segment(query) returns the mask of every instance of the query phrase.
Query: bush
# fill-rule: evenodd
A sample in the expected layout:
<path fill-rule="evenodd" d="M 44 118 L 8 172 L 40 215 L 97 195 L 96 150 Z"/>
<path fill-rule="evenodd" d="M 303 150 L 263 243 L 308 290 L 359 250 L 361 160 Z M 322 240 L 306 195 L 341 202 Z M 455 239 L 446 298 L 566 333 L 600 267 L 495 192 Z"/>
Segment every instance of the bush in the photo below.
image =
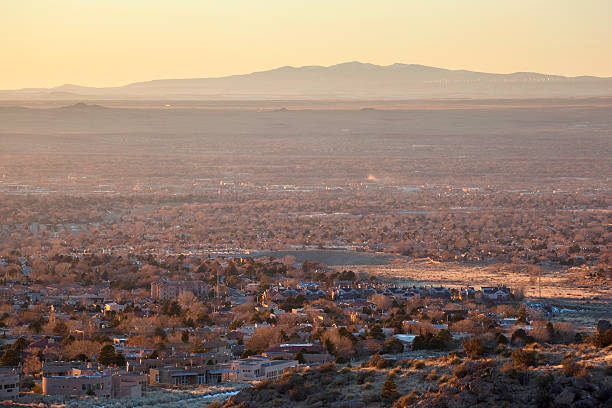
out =
<path fill-rule="evenodd" d="M 523 344 L 532 343 L 536 340 L 531 336 L 530 336 L 522 329 L 518 329 L 512 334 L 511 339 L 511 343 L 514 344 Z"/>
<path fill-rule="evenodd" d="M 349 360 L 345 357 L 341 356 L 337 356 L 335 359 L 335 363 L 338 364 L 344 364 L 348 363 Z"/>
<path fill-rule="evenodd" d="M 442 337 L 435 336 L 428 332 L 425 336 L 421 335 L 416 336 L 412 344 L 412 350 L 420 350 L 424 349 L 431 350 L 443 350 L 447 348 L 447 341 L 443 340 L 446 336 L 443 333 Z"/>
<path fill-rule="evenodd" d="M 473 359 L 478 358 L 482 356 L 486 353 L 486 349 L 481 339 L 473 337 L 468 340 L 463 342 L 463 346 L 468 356 Z"/>
<path fill-rule="evenodd" d="M 469 362 L 467 363 L 463 363 L 459 365 L 454 369 L 453 374 L 456 378 L 462 378 L 468 375 L 472 374 L 476 371 L 476 367 L 474 363 Z"/>
<path fill-rule="evenodd" d="M 377 354 L 372 355 L 370 359 L 367 364 L 367 367 L 371 367 L 379 369 L 383 369 L 389 367 L 390 367 L 393 362 L 393 360 L 383 358 L 379 353 L 375 353 Z"/>
<path fill-rule="evenodd" d="M 497 333 L 495 337 L 496 343 L 499 344 L 504 344 L 504 345 L 508 343 L 508 339 L 507 338 L 504 334 L 500 333 Z"/>
<path fill-rule="evenodd" d="M 568 355 L 563 358 L 562 363 L 562 368 L 564 373 L 568 376 L 574 377 L 580 375 L 583 371 L 582 365 L 578 364 L 576 359 L 569 355 Z"/>
<path fill-rule="evenodd" d="M 368 380 L 370 380 L 374 378 L 374 374 L 372 372 L 368 371 L 359 371 L 357 375 L 357 376 L 356 380 L 359 385 L 363 384 Z"/>
<path fill-rule="evenodd" d="M 607 330 L 605 331 L 596 333 L 596 334 L 593 339 L 593 346 L 599 348 L 604 348 L 612 344 L 612 330 Z"/>
<path fill-rule="evenodd" d="M 526 368 L 531 366 L 535 366 L 537 361 L 537 354 L 535 351 L 519 349 L 515 349 L 512 353 L 511 356 L 514 366 L 520 368 Z"/>
<path fill-rule="evenodd" d="M 413 362 L 413 368 L 419 370 L 425 367 L 425 363 L 424 362 L 420 360 L 417 360 Z"/>
<path fill-rule="evenodd" d="M 404 351 L 404 347 L 401 341 L 394 337 L 391 337 L 385 341 L 383 348 L 383 353 L 390 354 L 398 354 L 403 352 Z"/>
<path fill-rule="evenodd" d="M 332 362 L 327 362 L 318 366 L 318 371 L 321 372 L 325 372 L 336 371 L 336 364 Z"/>
<path fill-rule="evenodd" d="M 438 379 L 439 377 L 439 376 L 436 370 L 434 368 L 430 373 L 426 375 L 425 379 L 428 381 L 434 381 Z"/>
<path fill-rule="evenodd" d="M 395 402 L 392 407 L 393 408 L 406 408 L 410 406 L 419 400 L 419 395 L 416 391 L 412 391 L 412 392 L 401 397 L 397 400 Z"/>

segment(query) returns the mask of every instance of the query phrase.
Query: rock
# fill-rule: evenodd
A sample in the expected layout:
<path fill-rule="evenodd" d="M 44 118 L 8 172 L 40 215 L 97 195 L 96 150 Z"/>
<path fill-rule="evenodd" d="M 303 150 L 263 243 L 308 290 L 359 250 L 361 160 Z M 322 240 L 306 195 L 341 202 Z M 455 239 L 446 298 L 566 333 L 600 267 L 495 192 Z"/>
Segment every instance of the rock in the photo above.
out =
<path fill-rule="evenodd" d="M 597 325 L 597 332 L 598 334 L 603 333 L 608 330 L 612 330 L 612 323 L 609 322 L 611 321 L 605 320 L 599 320 L 598 324 Z"/>
<path fill-rule="evenodd" d="M 352 399 L 354 400 L 349 400 L 337 402 L 337 403 L 333 405 L 339 408 L 361 408 L 365 407 L 365 405 L 362 401 L 357 399 Z"/>
<path fill-rule="evenodd" d="M 572 383 L 573 387 L 578 388 L 576 389 L 585 390 L 590 388 L 589 384 L 585 378 L 579 377 L 575 377 L 574 379 L 573 377 Z"/>
<path fill-rule="evenodd" d="M 596 400 L 589 396 L 589 397 L 580 400 L 575 402 L 570 406 L 573 408 L 593 408 L 599 406 L 599 404 Z"/>
<path fill-rule="evenodd" d="M 572 391 L 566 389 L 566 390 L 562 391 L 554 400 L 554 404 L 557 406 L 562 407 L 569 407 L 572 403 L 574 401 L 575 395 Z"/>
<path fill-rule="evenodd" d="M 273 398 L 272 393 L 268 390 L 262 390 L 257 394 L 257 398 L 258 402 L 264 403 L 269 401 Z"/>

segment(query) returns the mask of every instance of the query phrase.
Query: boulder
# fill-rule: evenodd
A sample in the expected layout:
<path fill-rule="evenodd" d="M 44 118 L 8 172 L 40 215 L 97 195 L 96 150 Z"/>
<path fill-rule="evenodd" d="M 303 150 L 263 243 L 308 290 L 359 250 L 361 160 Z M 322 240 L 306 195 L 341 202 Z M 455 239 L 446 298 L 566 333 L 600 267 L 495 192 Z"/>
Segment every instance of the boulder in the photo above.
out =
<path fill-rule="evenodd" d="M 608 330 L 612 330 L 612 323 L 609 322 L 611 321 L 605 320 L 599 320 L 598 324 L 597 325 L 597 333 L 601 334 L 602 333 L 606 332 Z"/>
<path fill-rule="evenodd" d="M 563 391 L 554 399 L 554 402 L 555 406 L 564 407 L 569 407 L 573 402 L 575 398 L 575 393 L 567 389 Z"/>

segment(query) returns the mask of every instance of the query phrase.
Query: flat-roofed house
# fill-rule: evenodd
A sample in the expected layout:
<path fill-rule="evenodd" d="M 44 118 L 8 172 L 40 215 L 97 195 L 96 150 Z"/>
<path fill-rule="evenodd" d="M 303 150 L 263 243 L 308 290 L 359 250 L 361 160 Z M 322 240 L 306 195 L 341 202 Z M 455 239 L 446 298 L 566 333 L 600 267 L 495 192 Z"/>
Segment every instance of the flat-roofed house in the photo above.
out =
<path fill-rule="evenodd" d="M 20 388 L 20 369 L 17 367 L 0 367 L 0 400 L 13 399 L 19 396 Z"/>
<path fill-rule="evenodd" d="M 270 380 L 274 380 L 280 377 L 284 374 L 296 368 L 299 362 L 295 360 L 271 360 L 270 358 L 262 356 L 250 356 L 250 357 L 233 361 L 229 363 L 230 367 L 233 372 L 233 376 L 236 381 L 258 381 L 266 379 Z"/>

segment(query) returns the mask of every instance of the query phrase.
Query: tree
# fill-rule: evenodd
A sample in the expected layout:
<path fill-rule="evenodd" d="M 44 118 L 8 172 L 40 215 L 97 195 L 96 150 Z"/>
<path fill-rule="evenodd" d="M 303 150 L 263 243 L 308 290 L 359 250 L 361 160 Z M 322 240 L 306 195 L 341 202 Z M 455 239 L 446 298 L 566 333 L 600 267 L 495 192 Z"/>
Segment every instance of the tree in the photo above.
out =
<path fill-rule="evenodd" d="M 522 306 L 519 311 L 518 314 L 518 322 L 525 323 L 523 324 L 528 324 L 528 320 L 529 316 L 528 317 L 528 312 L 525 306 Z"/>
<path fill-rule="evenodd" d="M 404 347 L 401 341 L 394 337 L 391 337 L 385 341 L 383 348 L 383 353 L 392 354 L 398 354 L 403 352 L 404 348 Z"/>
<path fill-rule="evenodd" d="M 535 366 L 537 361 L 537 354 L 535 351 L 531 350 L 516 349 L 512 352 L 511 357 L 513 362 L 516 367 L 525 368 L 531 366 Z"/>
<path fill-rule="evenodd" d="M 480 339 L 476 337 L 472 337 L 472 338 L 464 342 L 463 341 L 463 346 L 467 354 L 470 358 L 476 358 L 480 357 L 484 355 L 486 351 L 486 347 Z"/>
<path fill-rule="evenodd" d="M 8 348 L 0 358 L 0 366 L 18 366 L 21 362 L 21 354 L 17 350 L 10 348 Z"/>
<path fill-rule="evenodd" d="M 42 368 L 42 364 L 41 361 L 37 355 L 31 355 L 25 359 L 23 369 L 26 375 L 36 375 L 41 372 Z"/>
<path fill-rule="evenodd" d="M 398 394 L 397 389 L 397 387 L 392 374 L 389 374 L 386 379 L 382 387 L 381 395 L 383 398 L 388 400 L 396 398 Z"/>
<path fill-rule="evenodd" d="M 153 333 L 155 337 L 160 337 L 162 340 L 168 338 L 164 329 L 160 327 L 156 327 L 154 330 L 154 333 Z"/>
<path fill-rule="evenodd" d="M 300 351 L 294 355 L 294 360 L 296 360 L 301 364 L 305 364 L 306 362 L 303 354 L 302 351 Z"/>
<path fill-rule="evenodd" d="M 177 301 L 164 300 L 163 305 L 162 303 L 161 313 L 170 316 L 180 316 L 180 315 L 182 311 L 181 307 L 178 303 Z"/>
<path fill-rule="evenodd" d="M 11 348 L 19 352 L 21 352 L 29 345 L 29 341 L 23 337 L 20 337 L 12 344 Z"/>
<path fill-rule="evenodd" d="M 69 334 L 69 330 L 67 325 L 64 322 L 60 321 L 53 326 L 53 334 L 57 336 L 64 337 L 65 337 Z"/>
<path fill-rule="evenodd" d="M 125 364 L 125 357 L 121 354 L 116 353 L 115 348 L 110 344 L 102 347 L 99 353 L 97 361 L 101 364 L 106 365 L 113 365 L 120 366 Z"/>
<path fill-rule="evenodd" d="M 370 337 L 381 340 L 385 340 L 385 336 L 380 325 L 376 325 L 370 330 L 370 334 L 369 332 Z"/>
<path fill-rule="evenodd" d="M 188 330 L 184 330 L 181 335 L 181 339 L 183 343 L 188 343 L 189 341 L 189 332 Z"/>

